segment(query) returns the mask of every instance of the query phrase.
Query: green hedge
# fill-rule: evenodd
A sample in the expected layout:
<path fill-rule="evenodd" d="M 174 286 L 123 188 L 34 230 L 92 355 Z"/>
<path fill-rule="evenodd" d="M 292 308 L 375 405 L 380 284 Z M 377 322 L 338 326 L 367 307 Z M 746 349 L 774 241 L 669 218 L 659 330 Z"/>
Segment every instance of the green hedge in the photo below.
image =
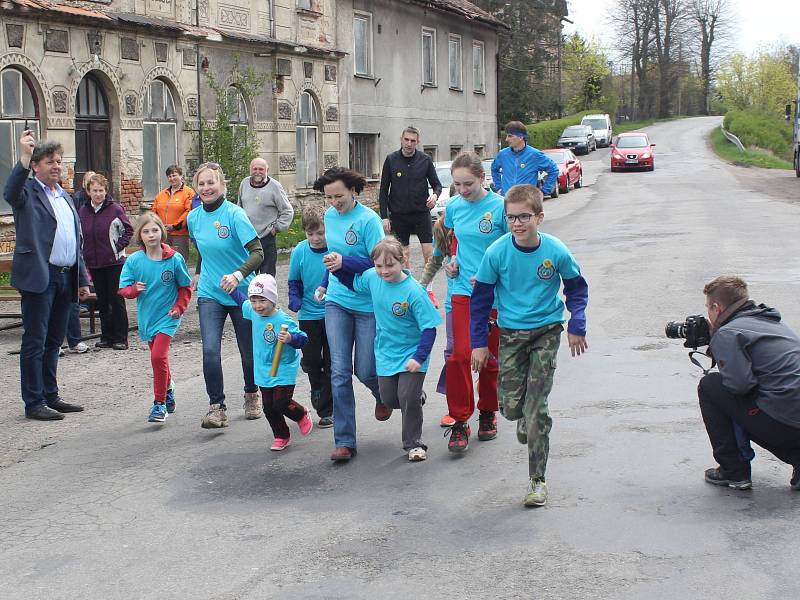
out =
<path fill-rule="evenodd" d="M 745 147 L 754 147 L 768 150 L 780 158 L 791 161 L 793 157 L 792 142 L 792 124 L 777 115 L 756 112 L 733 110 L 727 113 L 724 118 L 724 128 L 740 138 Z"/>
<path fill-rule="evenodd" d="M 598 111 L 585 111 L 554 120 L 544 121 L 527 126 L 529 137 L 528 143 L 532 146 L 539 149 L 554 148 L 559 137 L 565 128 L 572 125 L 578 125 L 583 117 L 588 114 L 597 114 Z"/>

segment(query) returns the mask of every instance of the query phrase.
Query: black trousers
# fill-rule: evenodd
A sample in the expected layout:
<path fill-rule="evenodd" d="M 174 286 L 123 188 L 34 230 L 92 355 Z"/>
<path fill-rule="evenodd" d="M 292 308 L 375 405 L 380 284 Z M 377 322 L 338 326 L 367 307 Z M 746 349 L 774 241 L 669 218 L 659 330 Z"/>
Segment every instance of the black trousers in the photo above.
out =
<path fill-rule="evenodd" d="M 308 377 L 312 392 L 311 397 L 312 406 L 320 418 L 329 417 L 333 415 L 333 407 L 331 387 L 331 365 L 330 352 L 326 332 L 325 319 L 317 320 L 299 320 L 299 327 L 308 337 L 308 341 L 302 349 L 301 367 Z"/>
<path fill-rule="evenodd" d="M 772 418 L 757 407 L 754 398 L 734 395 L 723 387 L 721 375 L 716 372 L 703 377 L 698 387 L 698 393 L 701 412 L 711 444 L 714 457 L 726 475 L 732 479 L 750 479 L 750 463 L 743 458 L 738 445 L 734 428 L 734 423 L 738 424 L 752 441 L 773 454 L 782 461 L 794 466 L 800 466 L 800 428 L 791 427 Z"/>
<path fill-rule="evenodd" d="M 290 439 L 290 433 L 285 416 L 295 422 L 299 422 L 305 414 L 305 408 L 293 401 L 294 385 L 281 385 L 271 388 L 260 388 L 262 399 L 263 411 L 275 438 Z"/>
<path fill-rule="evenodd" d="M 117 295 L 122 265 L 90 269 L 96 295 L 101 324 L 101 340 L 113 343 L 127 343 L 128 337 L 128 318 L 126 310 L 125 299 Z"/>
<path fill-rule="evenodd" d="M 261 244 L 264 255 L 264 259 L 258 270 L 258 274 L 269 274 L 274 277 L 276 273 L 277 257 L 277 252 L 276 237 L 268 233 L 264 237 L 260 239 Z"/>

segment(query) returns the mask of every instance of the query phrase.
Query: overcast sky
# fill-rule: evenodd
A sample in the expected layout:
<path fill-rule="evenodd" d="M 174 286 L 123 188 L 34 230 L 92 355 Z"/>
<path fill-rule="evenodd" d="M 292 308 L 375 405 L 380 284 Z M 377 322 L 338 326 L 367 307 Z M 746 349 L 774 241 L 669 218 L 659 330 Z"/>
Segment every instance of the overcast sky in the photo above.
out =
<path fill-rule="evenodd" d="M 765 45 L 770 45 L 779 42 L 800 45 L 800 0 L 729 0 L 735 11 L 733 20 L 738 34 L 733 42 L 739 51 L 750 53 Z M 569 18 L 574 21 L 574 25 L 566 24 L 565 33 L 577 31 L 586 37 L 596 37 L 606 47 L 613 46 L 615 40 L 607 20 L 608 9 L 615 4 L 615 0 L 569 0 Z"/>

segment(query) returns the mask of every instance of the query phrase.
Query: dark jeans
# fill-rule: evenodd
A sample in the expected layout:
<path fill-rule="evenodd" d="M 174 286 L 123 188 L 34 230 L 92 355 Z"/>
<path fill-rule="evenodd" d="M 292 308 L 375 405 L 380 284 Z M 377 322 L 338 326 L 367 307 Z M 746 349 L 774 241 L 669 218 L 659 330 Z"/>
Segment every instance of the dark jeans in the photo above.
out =
<path fill-rule="evenodd" d="M 126 310 L 125 299 L 117 294 L 122 265 L 90 269 L 97 299 L 97 303 L 101 322 L 101 340 L 112 343 L 128 343 L 128 316 Z"/>
<path fill-rule="evenodd" d="M 203 352 L 203 373 L 210 404 L 225 404 L 225 399 L 221 353 L 222 336 L 226 319 L 229 315 L 233 325 L 240 355 L 246 393 L 255 393 L 258 389 L 254 382 L 251 322 L 243 318 L 241 307 L 223 305 L 210 298 L 201 297 L 197 299 Z"/>
<path fill-rule="evenodd" d="M 63 272 L 52 266 L 49 271 L 49 281 L 47 289 L 43 293 L 21 292 L 21 307 L 23 327 L 20 355 L 20 373 L 22 398 L 27 408 L 33 407 L 58 398 L 57 371 L 59 349 L 65 337 L 70 311 L 78 306 L 73 301 L 72 275 L 69 271 Z"/>
<path fill-rule="evenodd" d="M 716 372 L 703 377 L 698 387 L 698 393 L 701 411 L 715 458 L 727 477 L 734 479 L 750 479 L 750 462 L 743 457 L 737 442 L 734 424 L 738 425 L 752 441 L 770 452 L 782 461 L 795 466 L 800 466 L 800 428 L 791 427 L 772 418 L 757 407 L 753 397 L 736 396 L 723 387 L 721 375 Z"/>
<path fill-rule="evenodd" d="M 330 352 L 326 333 L 325 322 L 324 318 L 317 320 L 299 320 L 299 327 L 308 337 L 308 342 L 303 346 L 302 351 L 301 367 L 308 377 L 312 392 L 311 397 L 312 405 L 320 418 L 329 417 L 333 415 L 333 407 L 330 375 L 331 371 Z"/>
<path fill-rule="evenodd" d="M 66 337 L 69 348 L 75 348 L 82 340 L 82 335 L 80 315 L 80 304 L 76 302 L 72 304 L 69 310 Z"/>
<path fill-rule="evenodd" d="M 276 272 L 277 256 L 277 252 L 276 237 L 270 234 L 268 234 L 260 240 L 264 255 L 264 259 L 258 270 L 259 274 L 265 273 L 275 276 Z"/>
<path fill-rule="evenodd" d="M 299 422 L 303 417 L 306 411 L 304 407 L 300 405 L 293 400 L 294 385 L 281 385 L 271 388 L 261 388 L 263 410 L 266 418 L 269 423 L 275 438 L 290 439 L 290 432 L 285 420 L 285 416 L 295 422 Z"/>

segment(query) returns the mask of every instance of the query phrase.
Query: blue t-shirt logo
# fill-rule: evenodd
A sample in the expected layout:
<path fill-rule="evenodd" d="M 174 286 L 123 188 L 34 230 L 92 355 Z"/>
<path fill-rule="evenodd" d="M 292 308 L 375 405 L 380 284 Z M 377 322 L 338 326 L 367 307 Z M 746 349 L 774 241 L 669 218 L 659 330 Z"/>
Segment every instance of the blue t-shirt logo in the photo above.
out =
<path fill-rule="evenodd" d="M 406 301 L 402 302 L 397 302 L 393 303 L 392 308 L 392 313 L 398 317 L 402 317 L 406 315 L 408 310 L 409 303 Z"/>
<path fill-rule="evenodd" d="M 268 343 L 273 344 L 277 337 L 272 324 L 268 323 L 265 328 L 263 335 L 264 340 Z"/>
<path fill-rule="evenodd" d="M 161 279 L 162 283 L 166 284 L 170 284 L 173 282 L 174 278 L 174 273 L 170 270 L 164 270 L 161 275 Z"/>
<path fill-rule="evenodd" d="M 358 243 L 358 237 L 357 233 L 353 230 L 351 225 L 351 228 L 346 231 L 345 236 L 345 241 L 348 245 L 353 246 Z"/>
<path fill-rule="evenodd" d="M 540 279 L 544 280 L 548 280 L 552 278 L 555 274 L 555 269 L 553 263 L 550 259 L 545 259 L 540 265 L 537 270 L 537 274 Z"/>
<path fill-rule="evenodd" d="M 230 231 L 229 227 L 222 225 L 218 228 L 218 235 L 220 239 L 227 239 L 230 235 Z"/>
<path fill-rule="evenodd" d="M 493 229 L 492 216 L 491 212 L 486 212 L 483 218 L 479 223 L 479 228 L 480 232 L 486 234 L 491 233 Z"/>

